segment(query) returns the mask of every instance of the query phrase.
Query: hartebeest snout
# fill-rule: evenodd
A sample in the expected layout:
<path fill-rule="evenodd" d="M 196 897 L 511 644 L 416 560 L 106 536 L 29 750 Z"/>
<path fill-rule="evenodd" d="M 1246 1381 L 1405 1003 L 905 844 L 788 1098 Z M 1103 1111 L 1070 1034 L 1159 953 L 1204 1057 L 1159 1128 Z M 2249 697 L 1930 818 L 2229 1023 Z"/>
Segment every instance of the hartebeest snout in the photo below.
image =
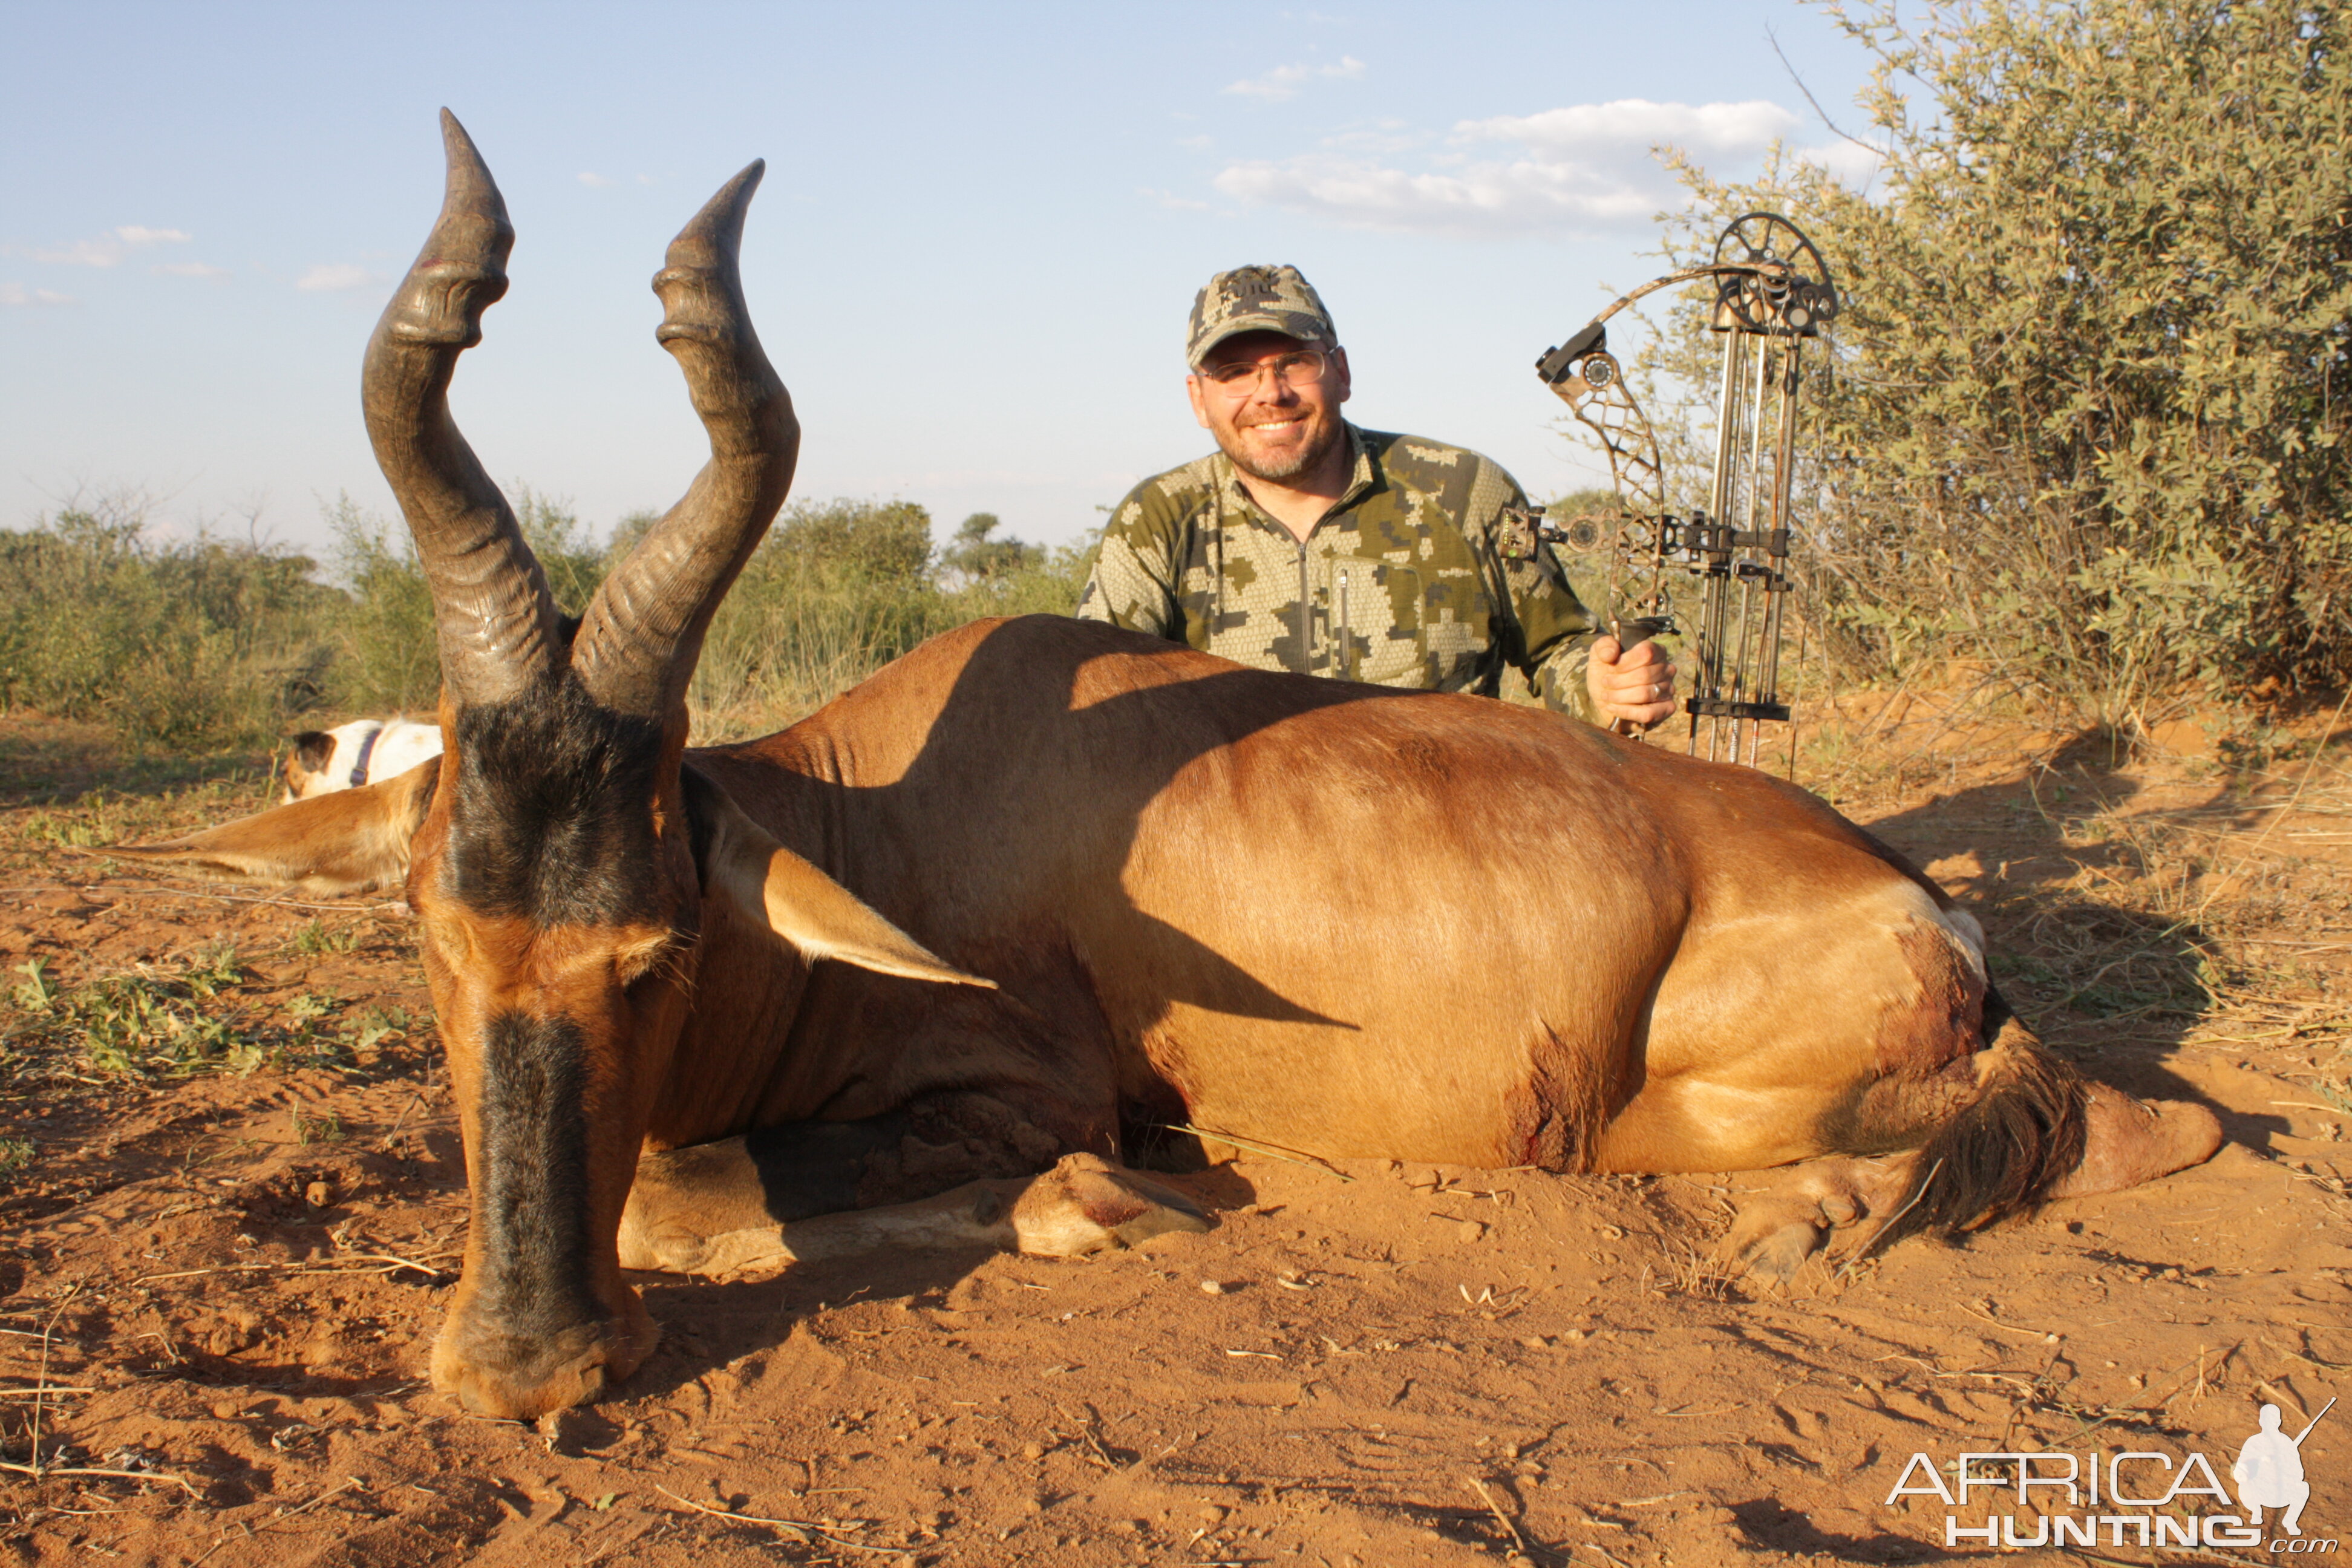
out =
<path fill-rule="evenodd" d="M 464 1132 L 473 1217 L 463 1278 L 433 1357 L 436 1384 L 477 1411 L 526 1416 L 588 1398 L 644 1359 L 654 1331 L 623 1268 L 707 1269 L 874 1245 L 984 1242 L 1066 1254 L 1206 1222 L 1183 1198 L 1117 1167 L 1132 1129 L 1178 1122 L 1312 1153 L 1571 1170 L 1716 1171 L 1814 1162 L 1744 1215 L 1727 1245 L 1764 1267 L 1790 1268 L 1837 1226 L 1872 1219 L 1874 1244 L 2141 1181 L 2210 1155 L 2220 1127 L 2200 1107 L 2138 1105 L 2050 1057 L 1988 986 L 1980 931 L 1937 887 L 1813 796 L 1750 770 L 1701 763 L 1504 703 L 1256 672 L 1149 638 L 1049 616 L 978 624 L 931 642 L 781 735 L 689 752 L 684 693 L 712 612 L 785 497 L 798 428 L 747 316 L 735 258 L 755 163 L 677 237 L 655 288 L 713 456 L 689 491 L 606 582 L 575 628 L 560 616 L 513 518 L 449 419 L 451 368 L 503 288 L 511 228 L 471 142 L 445 119 L 450 177 L 441 218 L 368 348 L 365 416 L 432 584 L 444 673 L 443 756 L 405 774 L 120 856 L 331 891 L 404 883 L 415 910 Z"/>
<path fill-rule="evenodd" d="M 364 414 L 376 455 L 404 509 L 436 604 L 446 754 L 388 787 L 402 795 L 399 828 L 376 839 L 376 877 L 402 860 L 460 1110 L 474 1209 L 464 1273 L 434 1359 L 436 1383 L 476 1409 L 527 1413 L 577 1403 L 639 1363 L 656 1338 L 637 1295 L 622 1282 L 613 1241 L 669 1058 L 698 981 L 703 879 L 709 869 L 803 950 L 892 973 L 986 984 L 947 967 L 757 832 L 698 825 L 727 840 L 698 862 L 678 763 L 687 740 L 686 683 L 714 608 L 787 494 L 799 439 L 791 401 L 752 332 L 738 278 L 736 249 L 761 165 L 754 163 L 723 188 L 674 241 L 654 285 L 665 310 L 657 338 L 681 364 L 713 455 L 689 491 L 604 586 L 576 626 L 564 622 L 508 507 L 450 418 L 446 395 L 458 353 L 479 341 L 482 311 L 503 295 L 512 232 L 501 197 L 464 130 L 444 113 L 448 182 L 441 217 L 372 336 L 363 368 Z"/>

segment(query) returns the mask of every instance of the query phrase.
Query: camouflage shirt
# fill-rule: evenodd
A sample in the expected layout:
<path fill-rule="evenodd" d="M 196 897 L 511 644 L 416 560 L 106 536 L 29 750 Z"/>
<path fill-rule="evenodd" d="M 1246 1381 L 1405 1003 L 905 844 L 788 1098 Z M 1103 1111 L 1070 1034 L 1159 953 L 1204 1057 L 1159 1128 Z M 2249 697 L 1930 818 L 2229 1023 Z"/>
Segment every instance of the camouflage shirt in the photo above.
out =
<path fill-rule="evenodd" d="M 1583 672 L 1596 625 L 1550 552 L 1505 515 L 1526 500 L 1502 468 L 1474 452 L 1415 437 L 1348 427 L 1353 481 L 1303 543 L 1249 499 L 1227 457 L 1216 453 L 1139 484 L 1116 510 L 1076 615 L 1173 639 L 1246 665 L 1422 689 L 1498 695 L 1506 661 L 1524 672 L 1549 706 L 1592 719 Z"/>

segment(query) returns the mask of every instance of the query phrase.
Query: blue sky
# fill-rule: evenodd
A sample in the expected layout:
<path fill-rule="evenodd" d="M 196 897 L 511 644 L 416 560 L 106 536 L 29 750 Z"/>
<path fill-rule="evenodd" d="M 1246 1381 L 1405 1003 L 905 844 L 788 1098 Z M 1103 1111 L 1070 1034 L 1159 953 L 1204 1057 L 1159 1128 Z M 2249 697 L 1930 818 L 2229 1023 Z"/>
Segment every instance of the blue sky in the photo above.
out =
<path fill-rule="evenodd" d="M 1483 448 L 1539 495 L 1582 481 L 1595 458 L 1563 437 L 1531 361 L 1622 290 L 1662 270 L 1653 215 L 1678 198 L 1649 149 L 1673 141 L 1727 174 L 1751 169 L 1771 136 L 1842 158 L 1767 38 L 1769 33 L 1843 124 L 1868 62 L 1818 10 L 1777 0 L 1476 5 L 672 5 L 6 4 L 6 88 L 0 100 L 0 526 L 24 526 L 78 489 L 145 489 L 163 527 L 244 527 L 247 509 L 281 542 L 316 545 L 321 497 L 391 510 L 357 416 L 357 367 L 376 313 L 432 222 L 442 177 L 434 110 L 450 105 L 481 145 L 519 229 L 509 292 L 457 373 L 457 417 L 493 475 L 571 500 L 592 527 L 676 498 L 704 456 L 647 285 L 667 239 L 709 193 L 754 155 L 770 163 L 745 244 L 746 290 L 805 427 L 796 496 L 902 497 L 929 506 L 942 528 L 985 509 L 1030 540 L 1066 541 L 1138 479 L 1207 449 L 1181 396 L 1181 327 L 1193 291 L 1220 267 L 1291 261 L 1318 284 L 1352 353 L 1358 420 Z"/>

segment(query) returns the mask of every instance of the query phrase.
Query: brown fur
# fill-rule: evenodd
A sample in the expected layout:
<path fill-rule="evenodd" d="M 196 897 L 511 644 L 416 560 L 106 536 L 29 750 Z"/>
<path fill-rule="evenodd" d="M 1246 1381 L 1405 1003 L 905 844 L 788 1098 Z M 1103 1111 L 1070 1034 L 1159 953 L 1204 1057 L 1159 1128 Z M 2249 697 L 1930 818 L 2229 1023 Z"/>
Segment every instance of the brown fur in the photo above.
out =
<path fill-rule="evenodd" d="M 1117 1158 L 1122 1124 L 1174 1120 L 1323 1156 L 1667 1172 L 1753 1167 L 1921 1147 L 1903 1206 L 1881 1237 L 1962 1228 L 2032 1205 L 2082 1163 L 2084 1098 L 2078 1079 L 1995 1007 L 1988 1045 L 1979 1028 L 1987 994 L 1941 903 L 1815 798 L 1750 771 L 1675 757 L 1550 715 L 1248 670 L 1104 626 L 1045 618 L 980 624 L 931 642 L 789 731 L 697 752 L 691 879 L 633 921 L 551 928 L 522 916 L 484 918 L 432 889 L 445 790 L 418 833 L 414 896 L 472 1149 L 482 1086 L 470 1044 L 500 1006 L 572 1020 L 593 1084 L 596 1287 L 618 1334 L 614 1349 L 576 1353 L 533 1387 L 502 1394 L 505 1365 L 465 1333 L 445 1335 L 444 1384 L 496 1409 L 574 1395 L 583 1353 L 621 1375 L 643 1338 L 613 1247 L 639 1142 L 650 1151 L 711 1142 L 802 1121 L 856 1121 L 911 1110 L 913 1131 L 867 1162 L 866 1202 L 916 1196 L 1049 1164 L 1057 1154 Z M 304 805 L 201 836 L 209 863 L 285 865 L 265 847 Z M 2179 1163 L 2210 1152 L 2192 1137 L 2143 1141 Z"/>
<path fill-rule="evenodd" d="M 1653 1172 L 1753 1168 L 1924 1143 L 1911 1203 L 1886 1228 L 1963 1227 L 2034 1202 L 2066 1174 L 2125 1181 L 2210 1152 L 2205 1126 L 2097 1100 L 2016 1029 L 1983 1041 L 1981 955 L 1941 890 L 1815 798 L 1752 770 L 1701 763 L 1497 702 L 1253 671 L 1140 636 L 1054 617 L 977 624 L 933 641 L 779 736 L 688 753 L 686 693 L 709 620 L 787 494 L 799 441 L 790 399 L 752 331 L 736 257 L 758 163 L 735 177 L 677 237 L 654 287 L 712 455 L 689 490 L 606 577 L 575 623 L 562 616 L 516 519 L 449 415 L 449 378 L 505 285 L 512 224 L 478 151 L 446 112 L 443 213 L 371 339 L 362 381 L 367 428 L 436 599 L 444 755 L 390 784 L 334 794 L 124 858 L 333 892 L 402 885 L 415 909 L 465 1137 L 473 1215 L 465 1268 L 434 1354 L 435 1384 L 479 1414 L 529 1417 L 593 1395 L 644 1361 L 655 1332 L 622 1259 L 694 1268 L 873 1244 L 1006 1244 L 1066 1255 L 1202 1219 L 1115 1167 L 1123 1128 L 1165 1118 L 1313 1154 Z M 1831 1173 L 1757 1222 L 1784 1257 L 1897 1180 L 1895 1163 Z M 839 1203 L 935 1195 L 850 1222 L 769 1190 L 771 1176 Z M 743 1137 L 740 1159 L 669 1153 Z"/>
<path fill-rule="evenodd" d="M 2084 1153 L 2086 1087 L 2075 1070 L 2052 1055 L 2012 1016 L 2003 1018 L 1990 1045 L 1975 1058 L 1976 1092 L 1930 1134 L 1913 1160 L 1910 1179 L 1893 1213 L 1870 1243 L 1874 1249 L 1927 1230 L 1949 1232 L 1986 1226 L 2040 1203 L 2081 1162 Z"/>

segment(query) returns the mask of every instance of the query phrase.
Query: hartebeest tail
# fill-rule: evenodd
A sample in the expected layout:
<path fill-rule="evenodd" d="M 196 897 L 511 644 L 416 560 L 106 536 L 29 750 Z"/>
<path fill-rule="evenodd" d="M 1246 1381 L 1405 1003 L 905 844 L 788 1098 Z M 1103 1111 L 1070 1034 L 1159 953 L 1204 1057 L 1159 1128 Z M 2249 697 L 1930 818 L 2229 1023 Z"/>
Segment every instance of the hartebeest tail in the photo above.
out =
<path fill-rule="evenodd" d="M 1874 1251 L 1913 1234 L 1975 1229 L 2040 1205 L 2081 1164 L 2085 1141 L 2088 1087 L 2074 1068 L 2053 1056 L 2011 1015 L 1997 991 L 1988 988 L 1985 999 L 1986 1047 L 1975 1057 L 1979 1092 L 1931 1134 L 1914 1160 L 1908 1178 L 1889 1216 L 1874 1234 L 1868 1246 Z"/>

